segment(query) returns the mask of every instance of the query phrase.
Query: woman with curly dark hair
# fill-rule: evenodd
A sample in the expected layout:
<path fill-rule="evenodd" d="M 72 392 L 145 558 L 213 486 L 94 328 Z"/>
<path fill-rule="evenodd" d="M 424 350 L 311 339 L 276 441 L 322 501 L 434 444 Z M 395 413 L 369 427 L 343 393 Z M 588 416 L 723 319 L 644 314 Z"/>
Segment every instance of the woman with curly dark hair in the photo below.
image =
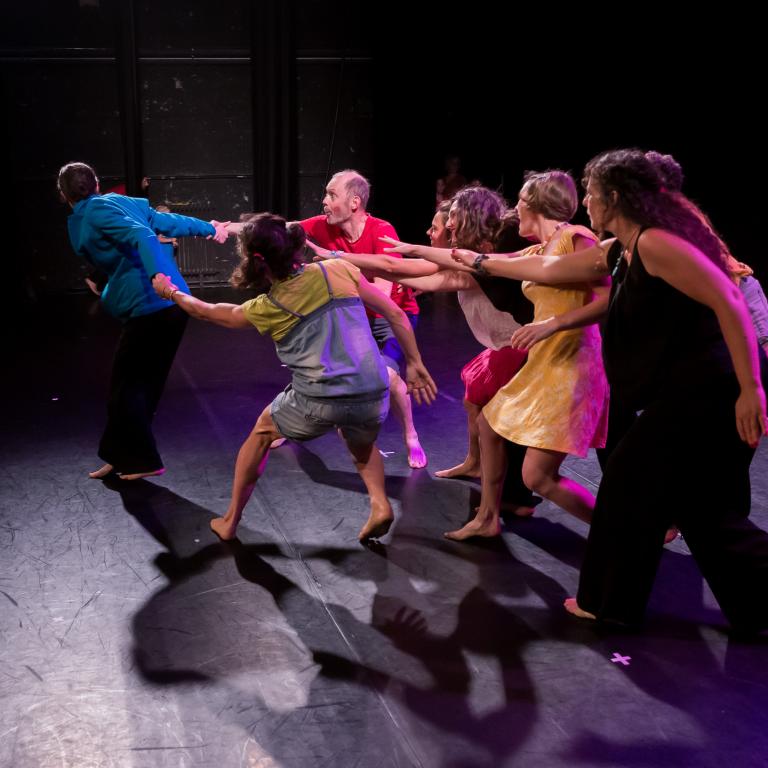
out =
<path fill-rule="evenodd" d="M 614 277 L 603 333 L 603 357 L 612 392 L 641 413 L 610 455 L 597 496 L 577 597 L 566 601 L 566 609 L 579 616 L 636 627 L 642 620 L 661 554 L 666 529 L 675 521 L 728 620 L 736 630 L 754 631 L 768 628 L 768 535 L 748 520 L 750 501 L 749 464 L 761 436 L 766 433 L 766 402 L 754 330 L 742 297 L 726 273 L 719 239 L 678 192 L 669 192 L 656 165 L 640 150 L 617 150 L 601 154 L 589 162 L 584 173 L 585 203 L 594 229 L 615 234 L 615 239 L 565 259 L 541 254 L 512 260 L 456 251 L 455 257 L 467 269 L 478 268 L 496 275 L 554 283 L 610 274 Z"/>
<path fill-rule="evenodd" d="M 264 409 L 237 456 L 230 504 L 225 516 L 211 521 L 212 530 L 223 540 L 233 539 L 244 508 L 265 465 L 270 444 L 283 436 L 300 442 L 312 439 L 337 428 L 351 453 L 370 496 L 371 514 L 359 534 L 360 541 L 385 535 L 392 523 L 393 513 L 384 488 L 383 462 L 374 443 L 389 406 L 388 378 L 368 324 L 363 302 L 387 317 L 406 355 L 408 388 L 419 402 L 433 402 L 436 387 L 422 363 L 410 323 L 405 315 L 388 297 L 371 286 L 356 267 L 340 259 L 324 264 L 303 264 L 301 256 L 305 243 L 304 229 L 272 214 L 260 212 L 241 224 L 230 225 L 231 232 L 238 232 L 240 263 L 231 276 L 235 287 L 270 287 L 270 291 L 242 304 L 208 304 L 177 289 L 166 275 L 158 274 L 152 283 L 156 292 L 193 316 L 232 328 L 256 327 L 260 333 L 271 335 L 279 358 L 292 371 L 292 383 Z"/>

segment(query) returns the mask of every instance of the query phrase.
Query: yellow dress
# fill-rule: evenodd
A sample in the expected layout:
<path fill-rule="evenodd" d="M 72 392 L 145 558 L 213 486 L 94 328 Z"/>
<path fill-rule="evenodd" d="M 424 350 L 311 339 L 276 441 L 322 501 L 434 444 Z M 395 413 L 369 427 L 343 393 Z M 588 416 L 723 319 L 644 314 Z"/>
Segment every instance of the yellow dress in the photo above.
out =
<path fill-rule="evenodd" d="M 602 447 L 605 443 L 607 423 L 608 388 L 602 361 L 600 334 L 596 324 L 582 328 L 558 332 L 533 346 L 524 366 L 494 397 L 483 409 L 483 414 L 493 430 L 508 440 L 526 446 L 585 456 L 590 447 Z M 522 292 L 534 303 L 534 322 L 584 306 L 592 299 L 592 289 L 588 284 L 548 285 L 525 281 Z M 590 230 L 579 226 L 569 226 L 560 232 L 558 242 L 546 252 L 559 255 L 573 252 L 573 238 L 578 235 L 595 239 Z M 540 245 L 525 250 L 524 254 L 539 252 Z"/>

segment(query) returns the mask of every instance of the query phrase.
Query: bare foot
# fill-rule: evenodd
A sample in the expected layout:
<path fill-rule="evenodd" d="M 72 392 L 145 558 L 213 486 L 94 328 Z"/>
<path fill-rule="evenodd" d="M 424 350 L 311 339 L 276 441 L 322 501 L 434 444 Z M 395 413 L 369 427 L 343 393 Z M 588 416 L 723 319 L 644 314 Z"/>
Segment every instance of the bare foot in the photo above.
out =
<path fill-rule="evenodd" d="M 480 478 L 480 463 L 466 459 L 462 463 L 451 468 L 435 472 L 435 476 L 442 478 L 467 477 Z"/>
<path fill-rule="evenodd" d="M 368 519 L 358 534 L 358 540 L 362 542 L 372 538 L 379 538 L 385 535 L 388 531 L 394 519 L 394 515 L 391 507 L 388 502 L 384 505 L 372 502 L 371 505 L 371 511 Z"/>
<path fill-rule="evenodd" d="M 499 509 L 504 513 L 511 514 L 518 517 L 531 517 L 535 512 L 535 507 L 518 505 L 507 502 L 502 502 Z"/>
<path fill-rule="evenodd" d="M 114 471 L 113 465 L 109 464 L 105 464 L 99 469 L 95 471 L 88 473 L 89 478 L 94 479 L 101 479 L 107 476 Z"/>
<path fill-rule="evenodd" d="M 226 517 L 217 517 L 210 521 L 210 526 L 214 533 L 223 541 L 228 541 L 236 538 L 236 530 L 237 526 L 232 524 Z"/>
<path fill-rule="evenodd" d="M 270 449 L 274 449 L 278 448 L 284 444 L 286 442 L 287 438 L 281 437 L 281 438 L 274 439 L 270 445 Z"/>
<path fill-rule="evenodd" d="M 680 534 L 680 530 L 675 526 L 671 526 L 667 531 L 665 535 L 664 542 L 665 545 L 670 543 L 676 539 Z"/>
<path fill-rule="evenodd" d="M 485 521 L 479 521 L 476 517 L 460 529 L 444 533 L 445 538 L 456 541 L 461 541 L 473 537 L 483 537 L 490 538 L 500 535 L 501 531 L 501 526 L 498 518 L 491 518 Z"/>
<path fill-rule="evenodd" d="M 422 468 L 426 466 L 428 462 L 426 454 L 421 445 L 417 436 L 406 440 L 406 444 L 408 451 L 408 463 L 411 468 Z"/>
<path fill-rule="evenodd" d="M 119 476 L 121 480 L 130 481 L 141 479 L 147 477 L 158 476 L 164 474 L 166 470 L 163 468 L 154 471 L 126 474 L 120 474 Z"/>
<path fill-rule="evenodd" d="M 583 610 L 579 607 L 575 597 L 565 599 L 564 604 L 565 609 L 570 613 L 580 618 L 594 620 L 596 620 L 596 616 L 593 614 Z"/>

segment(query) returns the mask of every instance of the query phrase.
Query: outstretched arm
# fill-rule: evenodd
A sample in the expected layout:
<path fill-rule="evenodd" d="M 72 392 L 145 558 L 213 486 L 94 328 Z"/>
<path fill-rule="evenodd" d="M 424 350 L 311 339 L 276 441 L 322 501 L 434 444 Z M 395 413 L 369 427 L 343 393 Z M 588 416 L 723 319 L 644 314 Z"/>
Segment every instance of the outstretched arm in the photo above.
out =
<path fill-rule="evenodd" d="M 427 260 L 435 264 L 442 269 L 463 269 L 463 265 L 457 263 L 451 254 L 457 249 L 437 248 L 431 246 L 417 245 L 404 243 L 389 236 L 381 236 L 380 240 L 390 245 L 384 249 L 386 253 L 400 253 L 404 255 L 408 255 Z"/>
<path fill-rule="evenodd" d="M 245 225 L 245 222 L 226 222 L 226 228 L 228 235 L 233 235 L 235 236 L 239 234 Z"/>
<path fill-rule="evenodd" d="M 574 282 L 590 282 L 609 274 L 607 259 L 608 250 L 615 240 L 610 239 L 591 247 L 566 256 L 548 255 L 535 255 L 519 256 L 518 252 L 511 254 L 490 254 L 480 262 L 481 270 L 490 275 L 551 284 Z M 447 258 L 454 262 L 454 269 L 472 272 L 480 253 L 465 249 L 446 249 L 402 243 L 392 240 L 392 246 L 387 251 L 413 255 L 443 264 Z"/>
<path fill-rule="evenodd" d="M 93 227 L 116 242 L 133 246 L 137 251 L 147 275 L 151 278 L 160 271 L 160 265 L 164 263 L 165 255 L 156 233 L 149 224 L 126 215 L 122 208 L 107 197 L 99 196 L 91 204 L 91 218 Z M 190 221 L 189 228 L 195 230 L 186 233 L 214 237 L 219 241 L 224 237 L 222 226 L 217 227 L 207 222 L 189 217 L 181 217 Z M 173 214 L 159 214 L 155 212 L 157 216 L 173 216 Z M 148 222 L 152 220 L 151 214 Z"/>
<path fill-rule="evenodd" d="M 438 270 L 438 266 L 430 262 L 419 259 L 405 259 L 379 254 L 355 254 L 325 249 L 308 240 L 307 244 L 315 253 L 315 261 L 324 260 L 339 257 L 353 264 L 362 270 L 398 282 L 405 277 L 420 277 L 435 274 Z"/>
<path fill-rule="evenodd" d="M 591 282 L 610 274 L 607 259 L 609 249 L 616 239 L 610 239 L 586 249 L 561 255 L 537 254 L 511 257 L 507 254 L 492 254 L 480 263 L 480 271 L 491 275 L 550 284 L 577 282 Z M 478 254 L 464 249 L 454 249 L 453 258 L 466 267 L 471 268 L 475 265 Z"/>
<path fill-rule="evenodd" d="M 193 217 L 179 214 L 160 212 L 150 207 L 148 221 L 153 232 L 172 237 L 191 236 L 203 236 L 221 243 L 226 242 L 228 235 L 227 228 L 228 222 L 219 222 L 214 220 L 209 222 Z"/>
<path fill-rule="evenodd" d="M 432 275 L 423 277 L 399 279 L 399 283 L 412 289 L 427 292 L 449 292 L 478 289 L 479 287 L 473 276 L 468 272 L 462 272 L 454 270 L 442 270 Z"/>
<path fill-rule="evenodd" d="M 168 276 L 158 272 L 154 277 L 152 283 L 157 294 L 162 298 L 172 301 L 183 310 L 193 317 L 231 328 L 248 328 L 252 326 L 245 316 L 240 305 L 225 303 L 209 304 L 180 290 L 173 284 Z"/>
<path fill-rule="evenodd" d="M 431 404 L 437 395 L 437 388 L 431 376 L 423 364 L 411 325 L 405 313 L 387 296 L 383 294 L 360 274 L 359 294 L 362 301 L 369 307 L 385 317 L 389 322 L 396 337 L 402 348 L 406 358 L 406 381 L 408 392 L 413 394 L 418 404 L 424 403 Z"/>

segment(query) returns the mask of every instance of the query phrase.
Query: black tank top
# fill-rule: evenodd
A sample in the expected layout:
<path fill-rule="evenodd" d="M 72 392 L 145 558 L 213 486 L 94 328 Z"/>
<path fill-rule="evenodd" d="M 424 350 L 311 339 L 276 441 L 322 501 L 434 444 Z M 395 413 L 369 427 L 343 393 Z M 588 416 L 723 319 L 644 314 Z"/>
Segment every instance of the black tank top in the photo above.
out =
<path fill-rule="evenodd" d="M 662 279 L 649 274 L 642 263 L 636 244 L 630 265 L 621 257 L 622 249 L 618 240 L 608 255 L 608 263 L 612 270 L 613 278 L 608 313 L 602 328 L 603 354 L 606 372 L 612 391 L 624 401 L 638 409 L 644 408 L 653 400 L 665 394 L 689 388 L 691 392 L 722 381 L 722 377 L 733 373 L 732 363 L 715 314 L 710 308 L 690 298 Z"/>

